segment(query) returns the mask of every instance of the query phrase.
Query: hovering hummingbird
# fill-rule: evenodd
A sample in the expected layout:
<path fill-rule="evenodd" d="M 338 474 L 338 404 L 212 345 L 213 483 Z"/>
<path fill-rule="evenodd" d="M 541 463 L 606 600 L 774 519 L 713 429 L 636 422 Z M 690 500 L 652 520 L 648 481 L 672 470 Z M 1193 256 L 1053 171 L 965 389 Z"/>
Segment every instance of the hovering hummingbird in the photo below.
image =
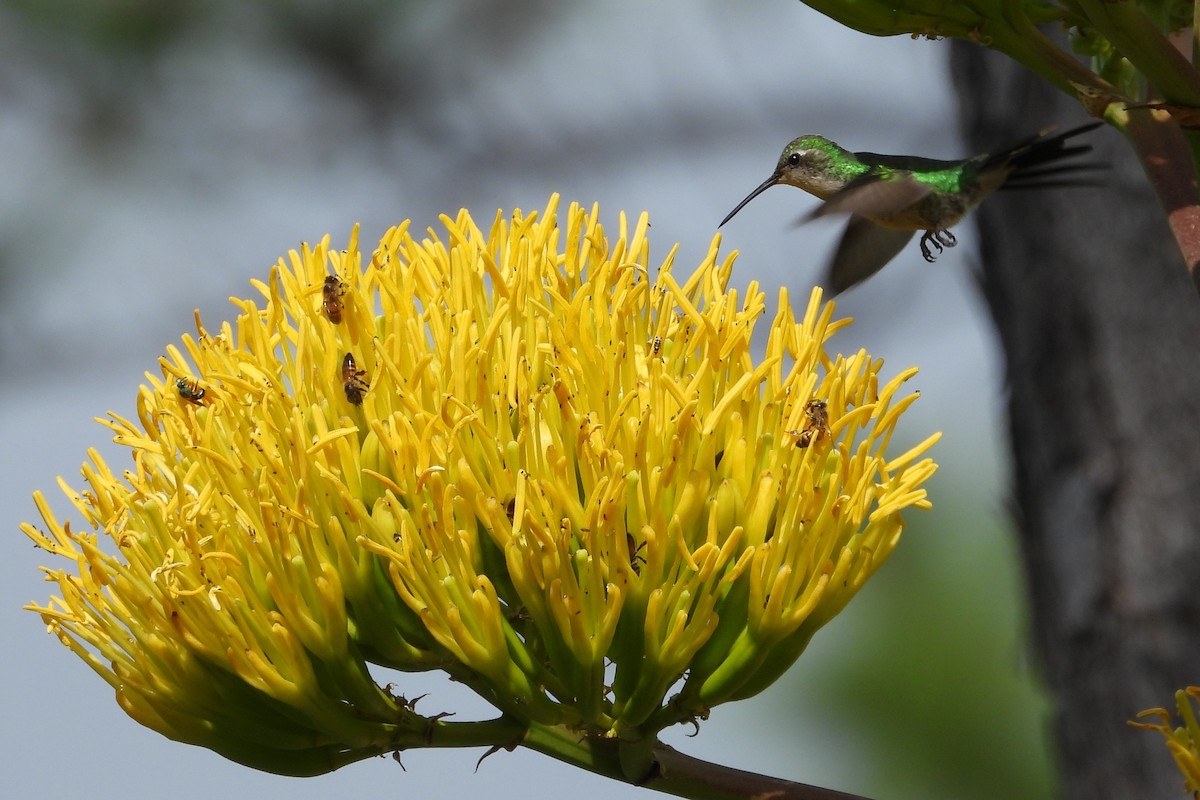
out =
<path fill-rule="evenodd" d="M 938 160 L 913 156 L 893 156 L 864 152 L 852 153 L 820 135 L 805 135 L 794 140 L 783 150 L 773 174 L 735 207 L 720 223 L 721 227 L 757 195 L 777 184 L 796 186 L 826 201 L 805 219 L 846 212 L 851 216 L 828 271 L 828 286 L 834 295 L 870 277 L 899 253 L 917 231 L 924 231 L 919 244 L 925 260 L 932 263 L 938 254 L 958 242 L 949 230 L 970 210 L 997 189 L 1035 188 L 1081 184 L 1070 175 L 1098 166 L 1090 163 L 1059 163 L 1092 150 L 1088 144 L 1068 146 L 1068 140 L 1104 124 L 1095 121 L 1051 136 L 1049 130 L 1004 151 L 961 160 Z"/>

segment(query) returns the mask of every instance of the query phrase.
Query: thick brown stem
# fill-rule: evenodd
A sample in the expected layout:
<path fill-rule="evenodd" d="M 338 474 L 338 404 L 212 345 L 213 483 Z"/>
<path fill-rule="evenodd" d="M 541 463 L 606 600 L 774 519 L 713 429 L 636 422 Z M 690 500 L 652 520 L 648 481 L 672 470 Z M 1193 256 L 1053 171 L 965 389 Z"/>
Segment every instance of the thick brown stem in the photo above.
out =
<path fill-rule="evenodd" d="M 1200 213 L 1195 172 L 1192 166 L 1192 155 L 1184 135 L 1176 125 L 1168 120 L 1158 120 L 1148 111 L 1130 111 L 1126 129 L 1145 172 L 1156 192 L 1194 282 L 1200 291 Z"/>
<path fill-rule="evenodd" d="M 660 774 L 645 784 L 649 788 L 687 798 L 708 798 L 712 800 L 866 800 L 860 796 L 743 771 L 706 762 L 683 754 L 666 745 L 660 745 L 654 750 Z"/>
<path fill-rule="evenodd" d="M 521 741 L 521 745 L 606 777 L 692 800 L 868 800 L 860 796 L 744 771 L 704 761 L 684 754 L 667 745 L 656 743 L 649 749 L 651 754 L 645 774 L 629 776 L 626 764 L 622 763 L 620 743 L 613 739 L 583 737 L 565 728 L 532 726 Z"/>

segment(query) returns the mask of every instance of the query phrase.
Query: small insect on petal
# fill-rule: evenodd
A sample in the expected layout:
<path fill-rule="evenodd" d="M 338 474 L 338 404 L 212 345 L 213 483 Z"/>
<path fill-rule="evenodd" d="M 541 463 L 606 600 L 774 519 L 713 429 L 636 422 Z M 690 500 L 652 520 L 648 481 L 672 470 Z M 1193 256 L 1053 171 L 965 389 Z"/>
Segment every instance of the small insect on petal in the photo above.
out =
<path fill-rule="evenodd" d="M 322 311 L 332 324 L 338 324 L 342 322 L 344 305 L 341 298 L 346 294 L 347 286 L 336 276 L 330 275 L 325 278 L 322 290 Z"/>
<path fill-rule="evenodd" d="M 807 418 L 807 422 L 802 430 L 789 432 L 796 437 L 796 447 L 806 448 L 814 441 L 822 438 L 831 439 L 832 433 L 829 427 L 829 419 L 827 401 L 820 399 L 813 399 L 806 403 L 804 411 Z"/>
<path fill-rule="evenodd" d="M 342 377 L 345 394 L 348 401 L 354 405 L 362 405 L 363 397 L 368 388 L 368 384 L 362 377 L 366 375 L 366 371 L 357 369 L 357 364 L 352 354 L 348 351 L 343 358 L 342 367 Z"/>
<path fill-rule="evenodd" d="M 179 378 L 176 382 L 176 387 L 180 397 L 185 400 L 198 405 L 203 405 L 202 401 L 206 394 L 206 390 L 200 386 L 199 381 L 194 378 Z"/>

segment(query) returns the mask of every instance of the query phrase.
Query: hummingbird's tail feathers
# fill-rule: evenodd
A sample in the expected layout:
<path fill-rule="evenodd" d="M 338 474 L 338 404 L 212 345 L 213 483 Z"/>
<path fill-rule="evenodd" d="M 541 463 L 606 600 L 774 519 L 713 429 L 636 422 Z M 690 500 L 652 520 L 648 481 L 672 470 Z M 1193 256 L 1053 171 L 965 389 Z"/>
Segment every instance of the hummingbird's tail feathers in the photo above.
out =
<path fill-rule="evenodd" d="M 879 175 L 867 174 L 853 180 L 836 192 L 806 217 L 811 219 L 837 213 L 851 213 L 866 217 L 886 217 L 910 206 L 929 194 L 933 187 L 909 177 L 885 180 Z"/>
<path fill-rule="evenodd" d="M 831 298 L 872 276 L 895 257 L 910 241 L 917 231 L 884 228 L 857 214 L 852 214 L 828 268 L 825 283 Z"/>
<path fill-rule="evenodd" d="M 1101 170 L 1107 170 L 1109 165 L 1095 161 L 1065 164 L 1052 162 L 1039 167 L 1033 167 L 1022 170 L 1010 177 L 1010 181 L 1023 182 L 1027 180 L 1039 178 L 1044 176 Z"/>
<path fill-rule="evenodd" d="M 1081 144 L 1068 147 L 1058 147 L 1045 149 L 1038 148 L 1025 155 L 1013 160 L 1019 170 L 1032 169 L 1044 164 L 1060 162 L 1089 152 L 1093 149 L 1091 144 Z"/>
<path fill-rule="evenodd" d="M 1106 173 L 1111 169 L 1109 164 L 1093 161 L 1073 164 L 1051 164 L 1038 169 L 1032 168 L 1015 173 L 1000 188 L 1004 190 L 1018 190 L 1052 188 L 1093 187 L 1102 186 L 1105 182 L 1098 173 Z"/>
<path fill-rule="evenodd" d="M 1045 132 L 1016 146 L 990 156 L 980 171 L 986 170 L 989 166 L 1006 167 L 1010 170 L 1009 181 L 1020 177 L 1021 173 L 1036 170 L 1054 162 L 1059 162 L 1090 152 L 1093 147 L 1089 144 L 1066 146 L 1068 140 L 1105 124 L 1099 120 L 1053 135 L 1049 135 Z"/>
<path fill-rule="evenodd" d="M 1016 191 L 1050 189 L 1087 188 L 1099 188 L 1109 185 L 1104 181 L 1097 178 L 1091 179 L 1069 179 L 1051 180 L 1035 183 L 1024 183 L 1013 186 L 1007 186 L 1001 187 L 1007 191 Z"/>

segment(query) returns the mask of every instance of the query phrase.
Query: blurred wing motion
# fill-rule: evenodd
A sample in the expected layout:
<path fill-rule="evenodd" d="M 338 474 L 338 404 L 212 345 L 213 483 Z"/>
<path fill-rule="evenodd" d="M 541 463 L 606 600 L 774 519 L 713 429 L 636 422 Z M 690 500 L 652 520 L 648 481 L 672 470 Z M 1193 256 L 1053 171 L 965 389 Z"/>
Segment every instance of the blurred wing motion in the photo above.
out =
<path fill-rule="evenodd" d="M 828 268 L 825 284 L 834 296 L 878 272 L 904 248 L 915 234 L 915 230 L 904 230 L 882 227 L 854 213 L 850 219 Z"/>
<path fill-rule="evenodd" d="M 805 219 L 813 219 L 837 213 L 848 213 L 866 217 L 886 217 L 908 208 L 931 193 L 931 187 L 910 177 L 886 180 L 877 175 L 864 175 L 846 185 L 808 215 Z"/>

